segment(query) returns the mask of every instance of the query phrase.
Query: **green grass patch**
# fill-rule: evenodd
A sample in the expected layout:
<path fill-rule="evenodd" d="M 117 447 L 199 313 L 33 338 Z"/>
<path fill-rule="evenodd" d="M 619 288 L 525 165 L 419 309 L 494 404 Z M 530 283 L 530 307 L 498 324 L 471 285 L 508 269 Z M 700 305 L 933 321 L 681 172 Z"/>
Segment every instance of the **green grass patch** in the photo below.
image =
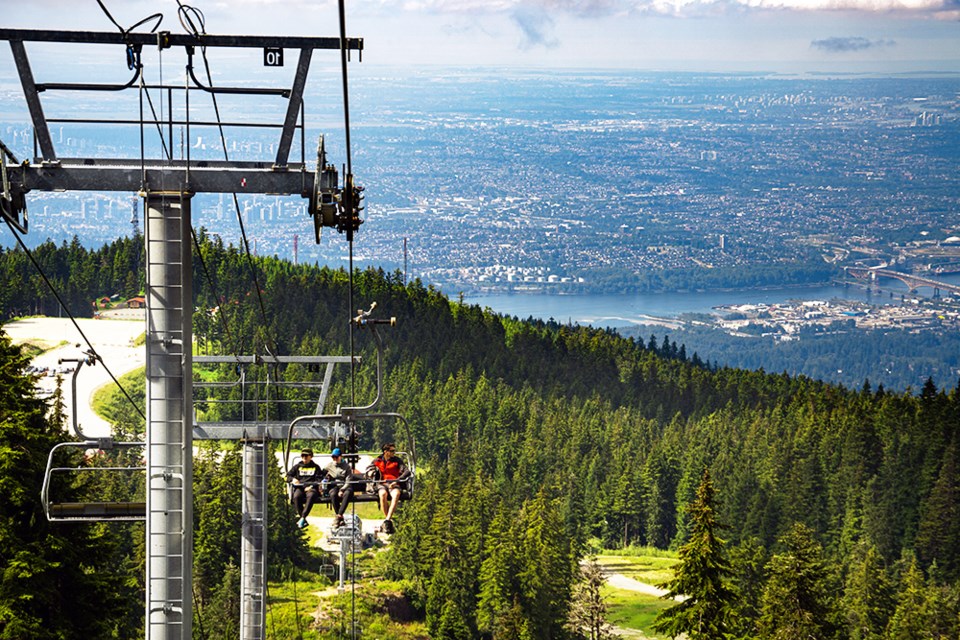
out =
<path fill-rule="evenodd" d="M 383 514 L 380 512 L 378 503 L 374 502 L 368 502 L 364 503 L 353 503 L 348 508 L 348 512 L 352 513 L 355 506 L 357 516 L 358 515 L 362 520 L 374 519 L 373 520 L 384 518 Z M 402 507 L 398 507 L 398 509 L 402 509 Z"/>
<path fill-rule="evenodd" d="M 120 425 L 126 434 L 142 433 L 145 426 L 143 420 L 120 389 L 111 381 L 95 390 L 91 405 L 96 414 L 115 426 Z M 145 411 L 145 368 L 142 367 L 118 377 L 118 381 L 138 405 L 141 411 Z"/>
<path fill-rule="evenodd" d="M 34 358 L 44 353 L 69 344 L 67 340 L 62 340 L 57 343 L 50 342 L 40 339 L 29 339 L 19 343 L 23 353 L 29 358 Z"/>
<path fill-rule="evenodd" d="M 655 634 L 652 630 L 652 623 L 660 611 L 672 605 L 670 602 L 656 597 L 640 593 L 608 587 L 604 587 L 602 592 L 608 606 L 607 621 L 611 624 L 620 628 L 641 631 L 647 638 L 660 640 L 667 637 Z"/>
<path fill-rule="evenodd" d="M 333 583 L 329 578 L 301 571 L 294 580 L 268 583 L 268 607 L 267 616 L 268 628 L 277 637 L 297 638 L 303 632 L 316 628 L 316 615 L 318 608 L 318 593 L 322 593 L 330 589 Z"/>
<path fill-rule="evenodd" d="M 30 359 L 34 358 L 50 349 L 30 342 L 23 342 L 21 346 L 22 353 Z"/>
<path fill-rule="evenodd" d="M 661 554 L 656 556 L 630 555 L 614 555 L 608 552 L 596 557 L 597 563 L 603 567 L 606 572 L 619 573 L 644 583 L 658 585 L 670 580 L 673 576 L 673 567 L 679 562 L 674 553 L 672 557 Z"/>
<path fill-rule="evenodd" d="M 661 549 L 651 546 L 632 545 L 624 549 L 606 550 L 601 550 L 600 555 L 627 556 L 634 556 L 654 558 L 660 558 L 677 559 L 677 552 L 665 549 Z"/>
<path fill-rule="evenodd" d="M 401 582 L 385 580 L 378 568 L 379 552 L 368 550 L 356 557 L 357 580 L 353 582 L 348 574 L 343 594 L 338 592 L 338 576 L 299 571 L 282 582 L 270 582 L 267 618 L 270 637 L 287 638 L 315 638 L 323 640 L 348 637 L 354 620 L 363 638 L 390 638 L 394 640 L 420 640 L 430 638 L 422 619 L 422 613 L 415 608 L 405 593 L 405 585 Z M 328 567 L 335 567 L 338 563 L 336 553 L 327 556 Z M 350 572 L 354 569 L 352 558 L 348 558 Z"/>

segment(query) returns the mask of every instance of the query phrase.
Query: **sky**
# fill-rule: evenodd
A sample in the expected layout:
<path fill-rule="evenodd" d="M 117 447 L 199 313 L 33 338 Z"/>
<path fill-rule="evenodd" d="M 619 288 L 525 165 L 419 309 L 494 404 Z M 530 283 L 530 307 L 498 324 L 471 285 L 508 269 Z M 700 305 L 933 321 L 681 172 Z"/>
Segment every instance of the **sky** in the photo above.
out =
<path fill-rule="evenodd" d="M 347 35 L 365 38 L 364 65 L 403 66 L 436 65 L 655 70 L 812 72 L 871 72 L 960 71 L 960 0 L 346 0 Z M 339 30 L 336 0 L 193 0 L 192 4 L 204 12 L 208 33 L 338 36 Z M 115 29 L 94 0 L 0 0 L 0 23 L 3 27 L 106 31 Z M 102 0 L 119 24 L 126 27 L 157 11 L 165 15 L 162 28 L 180 32 L 176 0 Z"/>

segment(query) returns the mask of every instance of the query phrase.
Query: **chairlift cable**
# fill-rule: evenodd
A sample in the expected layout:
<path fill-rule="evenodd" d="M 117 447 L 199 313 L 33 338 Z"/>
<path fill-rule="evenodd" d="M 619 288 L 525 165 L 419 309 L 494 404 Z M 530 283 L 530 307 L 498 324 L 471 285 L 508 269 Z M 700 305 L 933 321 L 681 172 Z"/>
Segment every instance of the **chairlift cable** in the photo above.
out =
<path fill-rule="evenodd" d="M 172 160 L 172 149 L 167 149 L 158 117 L 148 90 L 144 82 L 139 50 L 134 54 L 134 64 L 138 71 L 141 98 L 144 93 L 147 98 L 165 155 Z M 153 19 L 158 19 L 149 32 L 154 33 L 161 23 L 163 18 L 162 13 L 155 13 L 141 20 L 130 27 L 125 29 L 117 22 L 101 0 L 97 0 L 100 7 L 108 18 L 125 37 L 138 27 Z M 141 134 L 141 165 L 143 163 L 143 139 Z M 141 133 L 142 135 L 142 105 L 141 103 Z M 161 79 L 160 84 L 162 87 L 162 61 L 161 64 Z M 161 114 L 163 110 L 162 103 L 162 90 L 161 93 Z M 128 45 L 128 57 L 131 49 Z"/>
<path fill-rule="evenodd" d="M 21 248 L 28 257 L 46 284 L 81 336 L 96 360 L 100 362 L 110 377 L 141 417 L 146 420 L 144 413 L 134 401 L 126 389 L 122 386 L 101 357 L 96 351 L 92 344 L 80 327 L 70 309 L 63 301 L 58 292 L 46 275 L 41 267 L 16 230 L 8 219 L 3 218 Z"/>
<path fill-rule="evenodd" d="M 293 597 L 295 612 L 295 617 L 298 638 L 302 640 L 303 634 L 299 611 L 299 598 L 297 588 L 297 581 L 298 577 L 297 575 L 296 566 L 294 566 L 291 572 L 292 576 L 294 599 Z"/>
<path fill-rule="evenodd" d="M 160 91 L 160 116 L 162 117 L 164 113 L 163 68 L 163 48 L 158 46 L 158 65 L 157 63 Z M 160 123 L 160 119 L 156 117 L 156 113 L 153 112 L 155 122 L 159 135 L 164 154 L 169 160 L 172 160 L 172 139 L 171 142 L 171 148 L 167 149 Z M 172 112 L 173 106 L 172 103 L 168 105 L 172 121 Z M 148 91 L 147 97 L 152 111 L 153 107 Z M 142 72 L 140 78 L 141 85 L 144 81 Z M 182 190 L 181 192 L 181 212 L 182 210 Z"/>
<path fill-rule="evenodd" d="M 153 34 L 162 22 L 163 18 L 163 14 L 158 12 L 150 15 L 131 26 L 125 29 L 116 21 L 105 5 L 101 0 L 97 0 L 97 3 L 108 18 L 125 36 L 138 27 L 153 19 L 157 19 L 157 21 L 149 31 Z"/>
<path fill-rule="evenodd" d="M 157 129 L 159 138 L 164 154 L 169 160 L 172 159 L 172 148 L 168 149 L 162 130 L 158 116 L 148 89 L 145 85 L 142 70 L 139 76 L 139 87 L 143 95 L 145 95 L 153 117 L 154 123 Z M 143 148 L 143 138 L 141 138 L 141 157 L 143 158 L 144 151 Z M 162 96 L 161 90 L 161 114 L 163 109 Z M 160 83 L 162 84 L 162 69 Z"/>
<path fill-rule="evenodd" d="M 352 164 L 349 109 L 348 72 L 347 58 L 348 50 L 347 45 L 344 0 L 338 0 L 340 36 L 341 70 L 345 137 L 346 165 L 345 186 L 351 210 L 345 213 L 352 217 L 355 213 L 352 208 L 358 205 L 354 202 Z M 348 258 L 349 275 L 348 280 L 348 309 L 351 385 L 351 405 L 356 406 L 356 388 L 355 379 L 356 375 L 353 313 L 354 309 L 354 288 L 353 237 L 354 225 L 352 219 L 347 226 Z M 356 609 L 356 549 L 351 557 L 351 621 L 350 638 L 357 638 Z M 356 528 L 356 502 L 352 500 L 352 526 Z M 352 453 L 356 453 L 357 441 L 352 432 L 350 438 Z M 356 544 L 353 539 L 350 544 Z"/>
<path fill-rule="evenodd" d="M 272 634 L 275 639 L 277 636 L 276 629 L 276 625 L 273 608 L 271 607 L 269 610 L 269 623 L 272 628 Z M 265 602 L 269 602 L 270 598 L 269 585 L 269 581 L 267 581 L 265 593 Z M 266 632 L 266 629 L 263 631 Z"/>
<path fill-rule="evenodd" d="M 194 605 L 194 609 L 196 612 L 201 640 L 207 640 L 207 636 L 203 629 L 202 610 L 195 585 L 191 585 L 191 590 L 193 597 Z"/>
<path fill-rule="evenodd" d="M 233 191 L 232 196 L 237 219 L 241 234 L 244 251 L 256 293 L 264 330 L 269 325 L 258 278 L 252 256 L 239 205 L 237 193 Z M 187 5 L 178 0 L 181 14 L 181 24 L 196 37 L 201 38 L 205 35 L 205 23 L 199 11 Z M 215 92 L 210 93 L 215 115 L 221 144 L 225 160 L 229 162 L 229 154 L 218 103 Z M 213 88 L 213 79 L 205 46 L 201 46 L 200 50 L 207 78 L 208 87 Z M 192 10 L 200 22 L 199 30 L 187 14 Z M 265 335 L 266 340 L 273 343 L 274 351 L 279 352 L 276 339 L 269 335 Z"/>
<path fill-rule="evenodd" d="M 191 231 L 197 255 L 206 278 L 211 287 L 213 295 L 217 302 L 218 308 L 217 315 L 223 328 L 228 343 L 233 343 L 232 335 L 230 331 L 226 316 L 226 308 L 225 301 L 219 293 L 215 278 L 208 269 L 200 247 L 195 229 L 191 225 Z"/>

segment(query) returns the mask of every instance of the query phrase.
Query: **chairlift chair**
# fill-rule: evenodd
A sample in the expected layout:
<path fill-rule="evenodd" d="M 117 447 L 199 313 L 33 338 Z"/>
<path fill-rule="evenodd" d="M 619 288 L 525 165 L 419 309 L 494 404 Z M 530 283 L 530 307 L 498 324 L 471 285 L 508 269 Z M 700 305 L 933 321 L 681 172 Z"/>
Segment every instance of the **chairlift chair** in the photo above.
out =
<path fill-rule="evenodd" d="M 345 457 L 355 463 L 358 457 L 356 442 L 358 434 L 356 423 L 373 420 L 396 420 L 401 423 L 409 450 L 398 453 L 411 471 L 408 476 L 398 481 L 401 485 L 400 501 L 413 500 L 416 470 L 416 455 L 413 437 L 408 423 L 403 415 L 393 412 L 378 412 L 373 409 L 381 402 L 383 395 L 382 373 L 383 365 L 383 342 L 377 329 L 378 325 L 396 326 L 396 318 L 380 319 L 371 318 L 376 306 L 375 301 L 367 311 L 362 311 L 351 321 L 358 326 L 369 328 L 375 339 L 377 352 L 376 373 L 376 397 L 368 404 L 364 406 L 338 408 L 335 413 L 299 416 L 290 423 L 283 448 L 284 471 L 289 471 L 288 465 L 294 439 L 305 440 L 297 435 L 298 425 L 310 425 L 327 424 L 332 425 L 328 431 L 332 436 L 328 441 L 334 446 L 344 448 L 347 452 Z M 377 487 L 383 482 L 368 476 L 353 480 L 356 487 L 352 501 L 357 502 L 379 502 Z M 331 500 L 326 491 L 321 490 L 320 503 L 330 504 Z"/>
<path fill-rule="evenodd" d="M 98 473 L 103 474 L 120 472 L 145 474 L 146 466 L 98 466 L 94 464 L 83 466 L 54 466 L 55 457 L 58 451 L 70 448 L 103 452 L 120 449 L 141 448 L 145 446 L 145 442 L 116 442 L 111 438 L 92 438 L 85 435 L 81 429 L 77 417 L 77 378 L 84 365 L 94 366 L 98 358 L 92 351 L 86 351 L 83 358 L 62 358 L 58 363 L 75 362 L 76 366 L 72 372 L 71 385 L 73 431 L 83 441 L 58 443 L 49 452 L 41 493 L 41 501 L 48 521 L 146 521 L 146 501 L 138 499 L 125 501 L 103 500 L 60 500 L 52 494 L 55 484 L 54 475 L 66 476 L 72 474 L 76 480 L 80 474 Z"/>
<path fill-rule="evenodd" d="M 348 481 L 354 488 L 354 493 L 351 501 L 356 503 L 379 502 L 378 487 L 386 482 L 376 478 L 370 473 L 371 469 L 367 469 L 362 472 L 358 472 L 352 480 Z M 414 495 L 415 473 L 415 463 L 412 456 L 407 456 L 406 452 L 396 452 L 405 461 L 410 460 L 408 467 L 411 474 L 400 480 L 387 482 L 396 482 L 400 485 L 401 491 L 399 499 L 404 502 L 412 499 Z M 320 496 L 317 503 L 330 505 L 332 501 L 327 491 L 328 485 L 322 484 L 320 488 Z M 327 454 L 321 457 L 328 461 L 332 458 Z M 321 463 L 321 467 L 326 465 Z"/>
<path fill-rule="evenodd" d="M 41 499 L 48 521 L 144 521 L 146 517 L 146 501 L 139 499 L 119 501 L 91 499 L 67 501 L 59 499 L 54 495 L 55 475 L 80 477 L 78 474 L 127 472 L 145 473 L 147 467 L 141 466 L 54 466 L 55 457 L 58 451 L 72 448 L 76 449 L 102 451 L 130 448 L 143 448 L 144 442 L 113 442 L 109 438 L 79 442 L 65 442 L 55 445 L 49 454 L 41 493 Z"/>

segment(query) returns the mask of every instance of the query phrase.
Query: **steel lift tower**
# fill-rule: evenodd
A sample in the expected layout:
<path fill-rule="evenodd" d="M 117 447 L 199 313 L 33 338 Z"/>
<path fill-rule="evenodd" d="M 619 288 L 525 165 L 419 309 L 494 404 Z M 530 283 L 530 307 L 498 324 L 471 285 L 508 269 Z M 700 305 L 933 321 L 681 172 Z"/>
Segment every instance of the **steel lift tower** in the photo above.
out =
<path fill-rule="evenodd" d="M 347 171 L 342 188 L 335 168 L 327 163 L 321 137 L 315 171 L 308 168 L 303 159 L 305 142 L 303 93 L 314 50 L 338 50 L 345 65 L 349 51 L 362 51 L 362 39 L 346 38 L 341 15 L 341 37 L 271 37 L 173 33 L 89 32 L 0 29 L 0 39 L 9 42 L 34 130 L 34 158 L 22 161 L 0 143 L 2 186 L 0 213 L 22 233 L 28 230 L 26 194 L 32 191 L 113 191 L 138 193 L 144 200 L 146 259 L 146 378 L 147 420 L 145 445 L 147 488 L 145 511 L 147 546 L 146 587 L 146 637 L 151 640 L 192 638 L 192 341 L 192 290 L 191 199 L 197 193 L 226 193 L 298 195 L 307 199 L 318 240 L 321 226 L 330 226 L 351 235 L 359 224 L 360 192 Z M 65 45 L 113 45 L 126 60 L 131 76 L 127 82 L 117 84 L 36 82 L 28 56 L 26 43 L 58 43 Z M 174 130 L 185 131 L 189 141 L 191 126 L 208 128 L 220 125 L 270 127 L 279 131 L 275 157 L 264 161 L 191 160 L 189 143 L 184 158 L 174 159 Z M 264 66 L 282 66 L 284 50 L 298 53 L 292 85 L 281 88 L 217 87 L 200 79 L 194 69 L 200 51 L 206 64 L 206 49 L 226 47 L 262 53 Z M 141 151 L 140 159 L 110 159 L 95 157 L 59 157 L 50 134 L 50 123 L 110 124 L 140 127 Z M 106 98 L 122 91 L 140 91 L 140 116 L 128 119 L 46 118 L 40 95 L 58 92 L 98 92 Z M 272 96 L 287 103 L 282 121 L 265 124 L 191 121 L 191 99 L 199 95 Z M 145 50 L 184 55 L 183 83 L 149 84 L 144 80 L 142 56 Z M 167 113 L 145 115 L 144 102 L 150 91 L 166 96 Z M 166 157 L 148 158 L 143 154 L 145 135 L 163 137 Z M 301 162 L 288 161 L 296 133 L 300 135 Z M 181 98 L 179 116 L 174 108 L 174 95 Z"/>

